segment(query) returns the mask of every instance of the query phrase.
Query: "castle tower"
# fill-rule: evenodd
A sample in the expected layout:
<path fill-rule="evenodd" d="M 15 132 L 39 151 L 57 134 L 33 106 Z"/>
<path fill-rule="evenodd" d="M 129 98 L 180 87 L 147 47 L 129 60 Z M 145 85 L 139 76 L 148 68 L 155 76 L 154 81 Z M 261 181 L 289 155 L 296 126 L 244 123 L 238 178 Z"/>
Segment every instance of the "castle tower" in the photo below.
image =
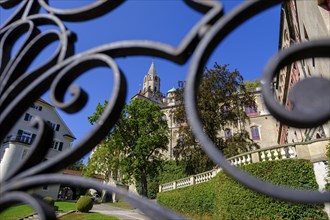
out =
<path fill-rule="evenodd" d="M 146 97 L 158 103 L 162 103 L 163 96 L 161 92 L 160 91 L 160 78 L 157 74 L 155 67 L 154 61 L 152 59 L 152 63 L 147 74 L 146 74 L 144 78 L 142 94 Z"/>

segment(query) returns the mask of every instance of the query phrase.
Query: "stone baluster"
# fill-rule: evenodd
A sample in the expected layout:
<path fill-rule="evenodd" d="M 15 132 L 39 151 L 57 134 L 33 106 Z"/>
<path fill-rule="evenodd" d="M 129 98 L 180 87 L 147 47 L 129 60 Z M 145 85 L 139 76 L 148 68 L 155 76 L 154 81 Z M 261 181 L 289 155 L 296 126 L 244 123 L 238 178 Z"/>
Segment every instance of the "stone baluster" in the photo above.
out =
<path fill-rule="evenodd" d="M 248 154 L 246 159 L 246 163 L 249 164 L 251 163 L 251 158 L 250 154 Z"/>
<path fill-rule="evenodd" d="M 246 160 L 245 156 L 241 156 L 243 157 L 242 162 L 243 166 L 246 162 Z"/>
<path fill-rule="evenodd" d="M 273 150 L 275 159 L 275 160 L 279 160 L 278 153 L 278 152 L 277 149 Z"/>
<path fill-rule="evenodd" d="M 286 159 L 287 158 L 286 155 L 285 148 L 283 147 L 280 148 L 281 159 Z"/>
<path fill-rule="evenodd" d="M 288 157 L 290 158 L 294 158 L 296 156 L 295 153 L 295 147 L 291 146 L 290 145 L 289 150 L 288 152 L 290 156 Z"/>
<path fill-rule="evenodd" d="M 269 161 L 272 161 L 272 157 L 271 150 L 268 150 L 267 153 L 267 157 Z"/>
<path fill-rule="evenodd" d="M 237 165 L 240 165 L 241 163 L 241 158 L 240 157 L 236 158 L 238 159 Z"/>
<path fill-rule="evenodd" d="M 262 151 L 261 154 L 261 160 L 262 162 L 266 160 L 266 158 L 265 151 Z"/>

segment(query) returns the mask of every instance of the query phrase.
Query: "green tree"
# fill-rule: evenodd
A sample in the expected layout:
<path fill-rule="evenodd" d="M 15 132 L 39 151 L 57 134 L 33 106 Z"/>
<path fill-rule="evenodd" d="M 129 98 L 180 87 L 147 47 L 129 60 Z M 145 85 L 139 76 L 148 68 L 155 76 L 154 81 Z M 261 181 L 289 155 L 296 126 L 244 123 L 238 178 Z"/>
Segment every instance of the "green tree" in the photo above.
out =
<path fill-rule="evenodd" d="M 121 162 L 121 169 L 124 175 L 124 180 L 129 181 L 133 179 L 135 182 L 139 182 L 141 186 L 141 193 L 144 197 L 148 195 L 147 188 L 148 182 L 147 177 L 156 178 L 159 172 L 163 155 L 162 152 L 167 150 L 168 138 L 168 129 L 167 122 L 163 118 L 163 114 L 159 106 L 151 102 L 139 99 L 132 99 L 130 105 L 127 105 L 113 133 L 113 137 L 117 140 L 116 142 L 121 144 L 124 151 L 124 156 Z"/>
<path fill-rule="evenodd" d="M 83 162 L 83 160 L 79 160 L 74 163 L 67 167 L 67 169 L 72 170 L 81 171 L 83 170 L 85 166 Z"/>
<path fill-rule="evenodd" d="M 197 100 L 198 100 L 198 110 L 203 126 L 204 131 L 218 148 L 228 157 L 248 151 L 255 145 L 249 138 L 245 128 L 245 124 L 248 119 L 243 109 L 244 105 L 254 105 L 254 98 L 250 91 L 246 90 L 242 75 L 236 70 L 231 72 L 227 69 L 228 65 L 221 66 L 215 63 L 213 69 L 205 69 L 199 88 Z M 214 165 L 213 163 L 204 152 L 202 148 L 192 133 L 191 128 L 186 124 L 187 118 L 186 113 L 183 105 L 179 105 L 174 112 L 175 120 L 181 125 L 179 128 L 179 137 L 174 151 L 176 158 L 184 161 L 186 165 L 186 172 L 192 174 L 202 172 L 212 168 Z M 183 101 L 184 88 L 180 88 L 176 93 L 177 101 Z M 230 135 L 226 140 L 223 135 L 226 128 L 235 128 L 230 131 Z"/>
<path fill-rule="evenodd" d="M 84 175 L 87 176 L 92 177 L 95 175 L 101 175 L 106 179 L 112 178 L 113 180 L 118 181 L 119 181 L 119 177 L 118 175 L 119 171 L 120 161 L 121 150 L 115 145 L 113 140 L 108 137 L 110 137 L 109 135 L 102 143 L 98 145 L 96 149 L 93 153 L 89 158 L 86 166 L 83 171 Z"/>
<path fill-rule="evenodd" d="M 261 86 L 260 80 L 251 81 L 247 80 L 244 82 L 246 90 L 250 91 L 251 92 L 252 92 L 257 88 Z"/>
<path fill-rule="evenodd" d="M 105 179 L 109 180 L 111 178 L 116 181 L 120 181 L 119 176 L 118 177 L 121 156 L 122 150 L 120 145 L 116 144 L 115 140 L 111 138 L 111 134 L 110 132 L 101 143 L 97 145 L 95 149 L 89 158 L 86 166 L 83 171 L 85 176 L 93 177 L 95 175 L 102 175 Z M 96 108 L 96 110 L 93 115 L 88 117 L 89 122 L 93 125 L 93 124 L 97 123 L 106 106 L 109 103 L 106 100 L 102 106 L 99 102 Z"/>
<path fill-rule="evenodd" d="M 163 155 L 162 152 L 167 150 L 168 138 L 168 129 L 167 122 L 163 120 L 163 114 L 159 106 L 151 102 L 139 99 L 132 99 L 130 104 L 125 106 L 120 118 L 105 140 L 97 149 L 91 157 L 87 167 L 90 167 L 90 173 L 97 171 L 98 169 L 107 175 L 111 174 L 112 170 L 118 167 L 123 175 L 123 183 L 134 181 L 141 187 L 141 193 L 144 197 L 148 195 L 148 179 L 152 179 L 156 178 L 159 172 Z M 98 105 L 94 114 L 88 118 L 91 123 L 96 123 L 103 111 L 107 103 L 103 105 Z M 95 161 L 106 161 L 101 163 Z"/>

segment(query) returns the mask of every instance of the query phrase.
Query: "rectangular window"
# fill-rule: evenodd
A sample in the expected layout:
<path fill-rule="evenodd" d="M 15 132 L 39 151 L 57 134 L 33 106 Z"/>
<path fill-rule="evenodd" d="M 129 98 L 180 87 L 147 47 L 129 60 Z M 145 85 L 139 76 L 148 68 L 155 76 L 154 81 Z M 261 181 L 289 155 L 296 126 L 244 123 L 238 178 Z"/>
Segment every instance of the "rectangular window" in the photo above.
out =
<path fill-rule="evenodd" d="M 42 190 L 47 191 L 48 189 L 48 185 L 44 185 L 42 188 Z"/>
<path fill-rule="evenodd" d="M 62 151 L 63 147 L 63 142 L 56 141 L 54 140 L 51 147 L 52 148 L 55 150 L 60 151 Z"/>
<path fill-rule="evenodd" d="M 251 128 L 251 135 L 253 140 L 260 140 L 259 130 L 258 127 L 254 126 L 252 127 Z"/>
<path fill-rule="evenodd" d="M 33 117 L 33 116 L 28 113 L 26 113 L 24 117 L 24 120 L 27 121 L 31 121 Z"/>
<path fill-rule="evenodd" d="M 55 131 L 59 131 L 60 125 L 49 121 L 46 122 L 51 126 L 51 128 Z"/>
<path fill-rule="evenodd" d="M 18 130 L 16 138 L 16 142 L 17 141 L 22 143 L 31 144 L 34 139 L 36 135 L 26 131 L 20 130 Z"/>
<path fill-rule="evenodd" d="M 30 104 L 32 105 L 30 107 L 40 111 L 42 111 L 42 106 L 34 104 Z"/>
<path fill-rule="evenodd" d="M 258 115 L 258 110 L 256 105 L 247 105 L 249 106 L 244 106 L 244 109 L 247 116 L 251 116 Z"/>

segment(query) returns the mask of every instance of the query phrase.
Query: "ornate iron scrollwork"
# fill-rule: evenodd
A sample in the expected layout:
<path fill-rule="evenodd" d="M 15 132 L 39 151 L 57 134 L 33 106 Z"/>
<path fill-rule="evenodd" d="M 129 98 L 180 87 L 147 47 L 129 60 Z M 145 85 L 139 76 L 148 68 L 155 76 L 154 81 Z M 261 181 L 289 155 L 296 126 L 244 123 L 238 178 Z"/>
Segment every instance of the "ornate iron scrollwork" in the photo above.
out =
<path fill-rule="evenodd" d="M 42 95 L 45 91 L 50 90 L 53 104 L 66 112 L 74 113 L 83 108 L 86 103 L 87 95 L 80 86 L 69 86 L 76 78 L 90 69 L 101 66 L 110 68 L 114 75 L 114 87 L 107 107 L 100 120 L 99 124 L 95 126 L 89 134 L 69 150 L 50 160 L 40 163 L 45 155 L 42 145 L 49 146 L 52 140 L 52 131 L 42 119 L 36 119 L 31 125 L 38 129 L 38 138 L 34 141 L 32 152 L 20 166 L 2 180 L 0 192 L 0 211 L 18 202 L 30 203 L 44 220 L 57 218 L 51 209 L 40 200 L 23 191 L 36 187 L 51 184 L 63 184 L 77 186 L 118 193 L 140 210 L 153 219 L 183 219 L 185 218 L 169 210 L 140 197 L 128 193 L 117 188 L 94 181 L 90 179 L 61 175 L 56 173 L 81 158 L 102 140 L 118 119 L 123 108 L 126 95 L 126 81 L 125 77 L 113 58 L 140 55 L 156 56 L 172 61 L 178 64 L 183 64 L 192 57 L 191 65 L 187 80 L 186 99 L 187 110 L 194 133 L 203 145 L 205 150 L 212 160 L 220 166 L 230 175 L 238 181 L 256 191 L 278 198 L 297 202 L 312 203 L 329 202 L 330 193 L 309 192 L 287 189 L 272 185 L 256 179 L 230 165 L 219 151 L 215 150 L 214 145 L 203 132 L 200 121 L 198 117 L 195 99 L 199 81 L 198 80 L 204 65 L 215 47 L 222 39 L 243 22 L 258 13 L 282 1 L 278 0 L 260 1 L 247 1 L 228 14 L 223 17 L 223 9 L 221 3 L 210 1 L 184 0 L 188 6 L 204 14 L 203 18 L 195 25 L 177 48 L 159 42 L 145 41 L 123 41 L 106 44 L 75 55 L 74 50 L 75 34 L 66 28 L 63 21 L 71 21 L 78 22 L 94 18 L 110 12 L 125 2 L 119 0 L 97 1 L 87 6 L 78 9 L 64 10 L 53 8 L 44 0 L 32 1 L 0 0 L 0 5 L 5 8 L 18 7 L 14 13 L 2 26 L 0 32 L 0 116 L 0 140 L 4 140 L 5 136 L 28 107 Z M 266 70 L 263 83 L 264 99 L 270 111 L 281 121 L 287 122 L 291 121 L 297 125 L 309 126 L 316 125 L 329 119 L 329 106 L 321 104 L 314 111 L 322 111 L 321 117 L 309 121 L 293 118 L 291 113 L 278 114 L 278 107 L 273 104 L 270 84 L 277 70 L 287 62 L 300 58 L 304 50 L 314 53 L 313 56 L 326 56 L 322 46 L 329 50 L 329 42 L 311 42 L 302 45 L 291 53 L 278 55 L 284 60 L 281 64 L 274 63 Z M 28 73 L 26 72 L 34 57 L 53 41 L 59 41 L 59 45 L 51 58 L 46 62 Z M 16 40 L 20 37 L 26 32 L 25 40 L 14 58 L 10 56 L 11 50 Z M 74 96 L 68 101 L 64 103 L 64 95 L 68 88 Z M 43 25 L 54 25 L 54 30 L 42 31 L 39 27 Z M 311 79 L 306 84 L 324 84 L 324 81 Z M 37 14 L 42 7 L 49 14 Z M 320 94 L 315 89 L 315 94 Z"/>

